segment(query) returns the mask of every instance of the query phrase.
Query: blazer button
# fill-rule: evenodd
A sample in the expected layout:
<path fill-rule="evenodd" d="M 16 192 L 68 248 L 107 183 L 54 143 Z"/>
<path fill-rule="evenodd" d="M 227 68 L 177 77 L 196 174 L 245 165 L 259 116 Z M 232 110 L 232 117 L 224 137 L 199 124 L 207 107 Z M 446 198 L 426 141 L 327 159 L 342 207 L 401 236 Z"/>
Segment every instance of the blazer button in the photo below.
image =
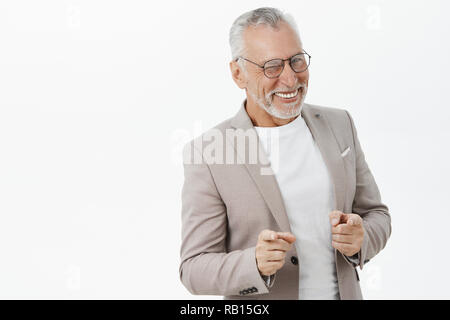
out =
<path fill-rule="evenodd" d="M 298 265 L 298 258 L 296 256 L 292 256 L 291 259 L 292 264 L 297 265 Z"/>

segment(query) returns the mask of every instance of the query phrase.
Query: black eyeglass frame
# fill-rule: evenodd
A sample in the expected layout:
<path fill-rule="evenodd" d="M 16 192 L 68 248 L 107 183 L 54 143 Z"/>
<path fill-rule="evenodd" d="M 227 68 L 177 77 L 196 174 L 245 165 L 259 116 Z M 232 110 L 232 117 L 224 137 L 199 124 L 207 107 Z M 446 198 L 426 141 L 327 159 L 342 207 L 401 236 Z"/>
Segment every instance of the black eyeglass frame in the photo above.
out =
<path fill-rule="evenodd" d="M 305 51 L 303 49 L 303 52 L 300 52 L 294 55 L 289 58 L 285 59 L 278 58 L 269 60 L 264 63 L 263 65 L 259 65 L 259 64 L 252 61 L 241 56 L 239 56 L 234 60 L 237 61 L 240 59 L 242 59 L 251 63 L 263 69 L 264 71 L 264 75 L 268 78 L 272 79 L 277 78 L 281 75 L 284 70 L 286 60 L 287 61 L 289 61 L 289 64 L 292 70 L 296 73 L 301 73 L 307 70 L 309 67 L 311 59 L 311 55 L 310 55 Z M 276 60 L 281 60 L 282 62 L 282 68 L 280 72 L 277 76 L 273 77 L 271 77 L 267 76 L 266 71 L 265 65 L 270 62 Z M 305 69 L 301 71 L 295 71 L 293 67 L 292 66 L 292 58 L 302 54 L 306 54 L 308 57 L 308 63 Z"/>

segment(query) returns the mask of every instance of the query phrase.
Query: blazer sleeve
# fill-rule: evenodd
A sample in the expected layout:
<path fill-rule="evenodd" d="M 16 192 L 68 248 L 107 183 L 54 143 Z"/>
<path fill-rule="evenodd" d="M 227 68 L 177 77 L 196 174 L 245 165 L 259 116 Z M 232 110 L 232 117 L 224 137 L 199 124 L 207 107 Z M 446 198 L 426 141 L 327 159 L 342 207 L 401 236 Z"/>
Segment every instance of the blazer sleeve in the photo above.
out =
<path fill-rule="evenodd" d="M 203 158 L 200 152 L 195 148 L 193 142 L 185 145 L 184 154 L 184 183 L 182 189 L 182 241 L 180 253 L 181 259 L 179 270 L 180 279 L 183 284 L 192 294 L 205 295 L 249 295 L 267 293 L 268 289 L 258 270 L 255 255 L 255 247 L 227 252 L 226 244 L 227 232 L 227 216 L 226 207 L 216 187 L 210 168 Z M 195 163 L 192 159 L 201 159 L 200 163 Z M 193 150 L 194 157 L 191 156 Z"/>
<path fill-rule="evenodd" d="M 380 193 L 374 178 L 365 160 L 365 157 L 361 147 L 353 120 L 349 113 L 347 112 L 351 125 L 353 135 L 356 161 L 356 190 L 354 200 L 352 206 L 352 212 L 358 214 L 362 217 L 364 230 L 365 230 L 362 247 L 358 254 L 360 270 L 365 264 L 386 246 L 387 241 L 391 234 L 391 218 L 387 206 L 381 202 L 381 198 Z"/>

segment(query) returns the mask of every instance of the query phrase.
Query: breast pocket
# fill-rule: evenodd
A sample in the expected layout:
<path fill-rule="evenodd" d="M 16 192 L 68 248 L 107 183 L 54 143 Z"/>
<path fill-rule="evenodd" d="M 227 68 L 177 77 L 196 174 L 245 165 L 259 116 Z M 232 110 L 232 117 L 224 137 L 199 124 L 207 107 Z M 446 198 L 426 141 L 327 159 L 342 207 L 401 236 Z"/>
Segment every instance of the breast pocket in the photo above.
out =
<path fill-rule="evenodd" d="M 347 210 L 351 210 L 350 206 L 353 201 L 356 189 L 356 160 L 353 145 L 348 145 L 341 150 L 340 151 L 340 156 L 343 162 L 345 170 L 346 181 L 347 191 L 346 206 Z"/>
<path fill-rule="evenodd" d="M 354 166 L 353 167 L 354 170 L 355 162 L 355 156 L 353 148 L 353 146 L 347 146 L 340 151 L 340 156 L 344 163 L 346 167 L 350 166 Z"/>
<path fill-rule="evenodd" d="M 347 146 L 349 147 L 345 148 L 345 150 L 341 152 L 341 156 L 342 158 L 346 158 L 348 156 L 352 149 L 351 146 Z"/>

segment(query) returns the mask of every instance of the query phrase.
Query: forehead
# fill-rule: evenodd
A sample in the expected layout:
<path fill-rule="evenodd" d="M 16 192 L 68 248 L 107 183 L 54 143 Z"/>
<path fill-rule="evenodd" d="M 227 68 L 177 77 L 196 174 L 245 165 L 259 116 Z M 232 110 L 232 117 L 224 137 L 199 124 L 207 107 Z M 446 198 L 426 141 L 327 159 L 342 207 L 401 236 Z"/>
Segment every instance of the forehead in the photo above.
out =
<path fill-rule="evenodd" d="M 295 31 L 285 22 L 281 22 L 276 30 L 270 26 L 262 25 L 248 27 L 244 32 L 244 41 L 248 58 L 262 62 L 277 58 L 287 58 L 301 51 L 301 43 Z"/>

